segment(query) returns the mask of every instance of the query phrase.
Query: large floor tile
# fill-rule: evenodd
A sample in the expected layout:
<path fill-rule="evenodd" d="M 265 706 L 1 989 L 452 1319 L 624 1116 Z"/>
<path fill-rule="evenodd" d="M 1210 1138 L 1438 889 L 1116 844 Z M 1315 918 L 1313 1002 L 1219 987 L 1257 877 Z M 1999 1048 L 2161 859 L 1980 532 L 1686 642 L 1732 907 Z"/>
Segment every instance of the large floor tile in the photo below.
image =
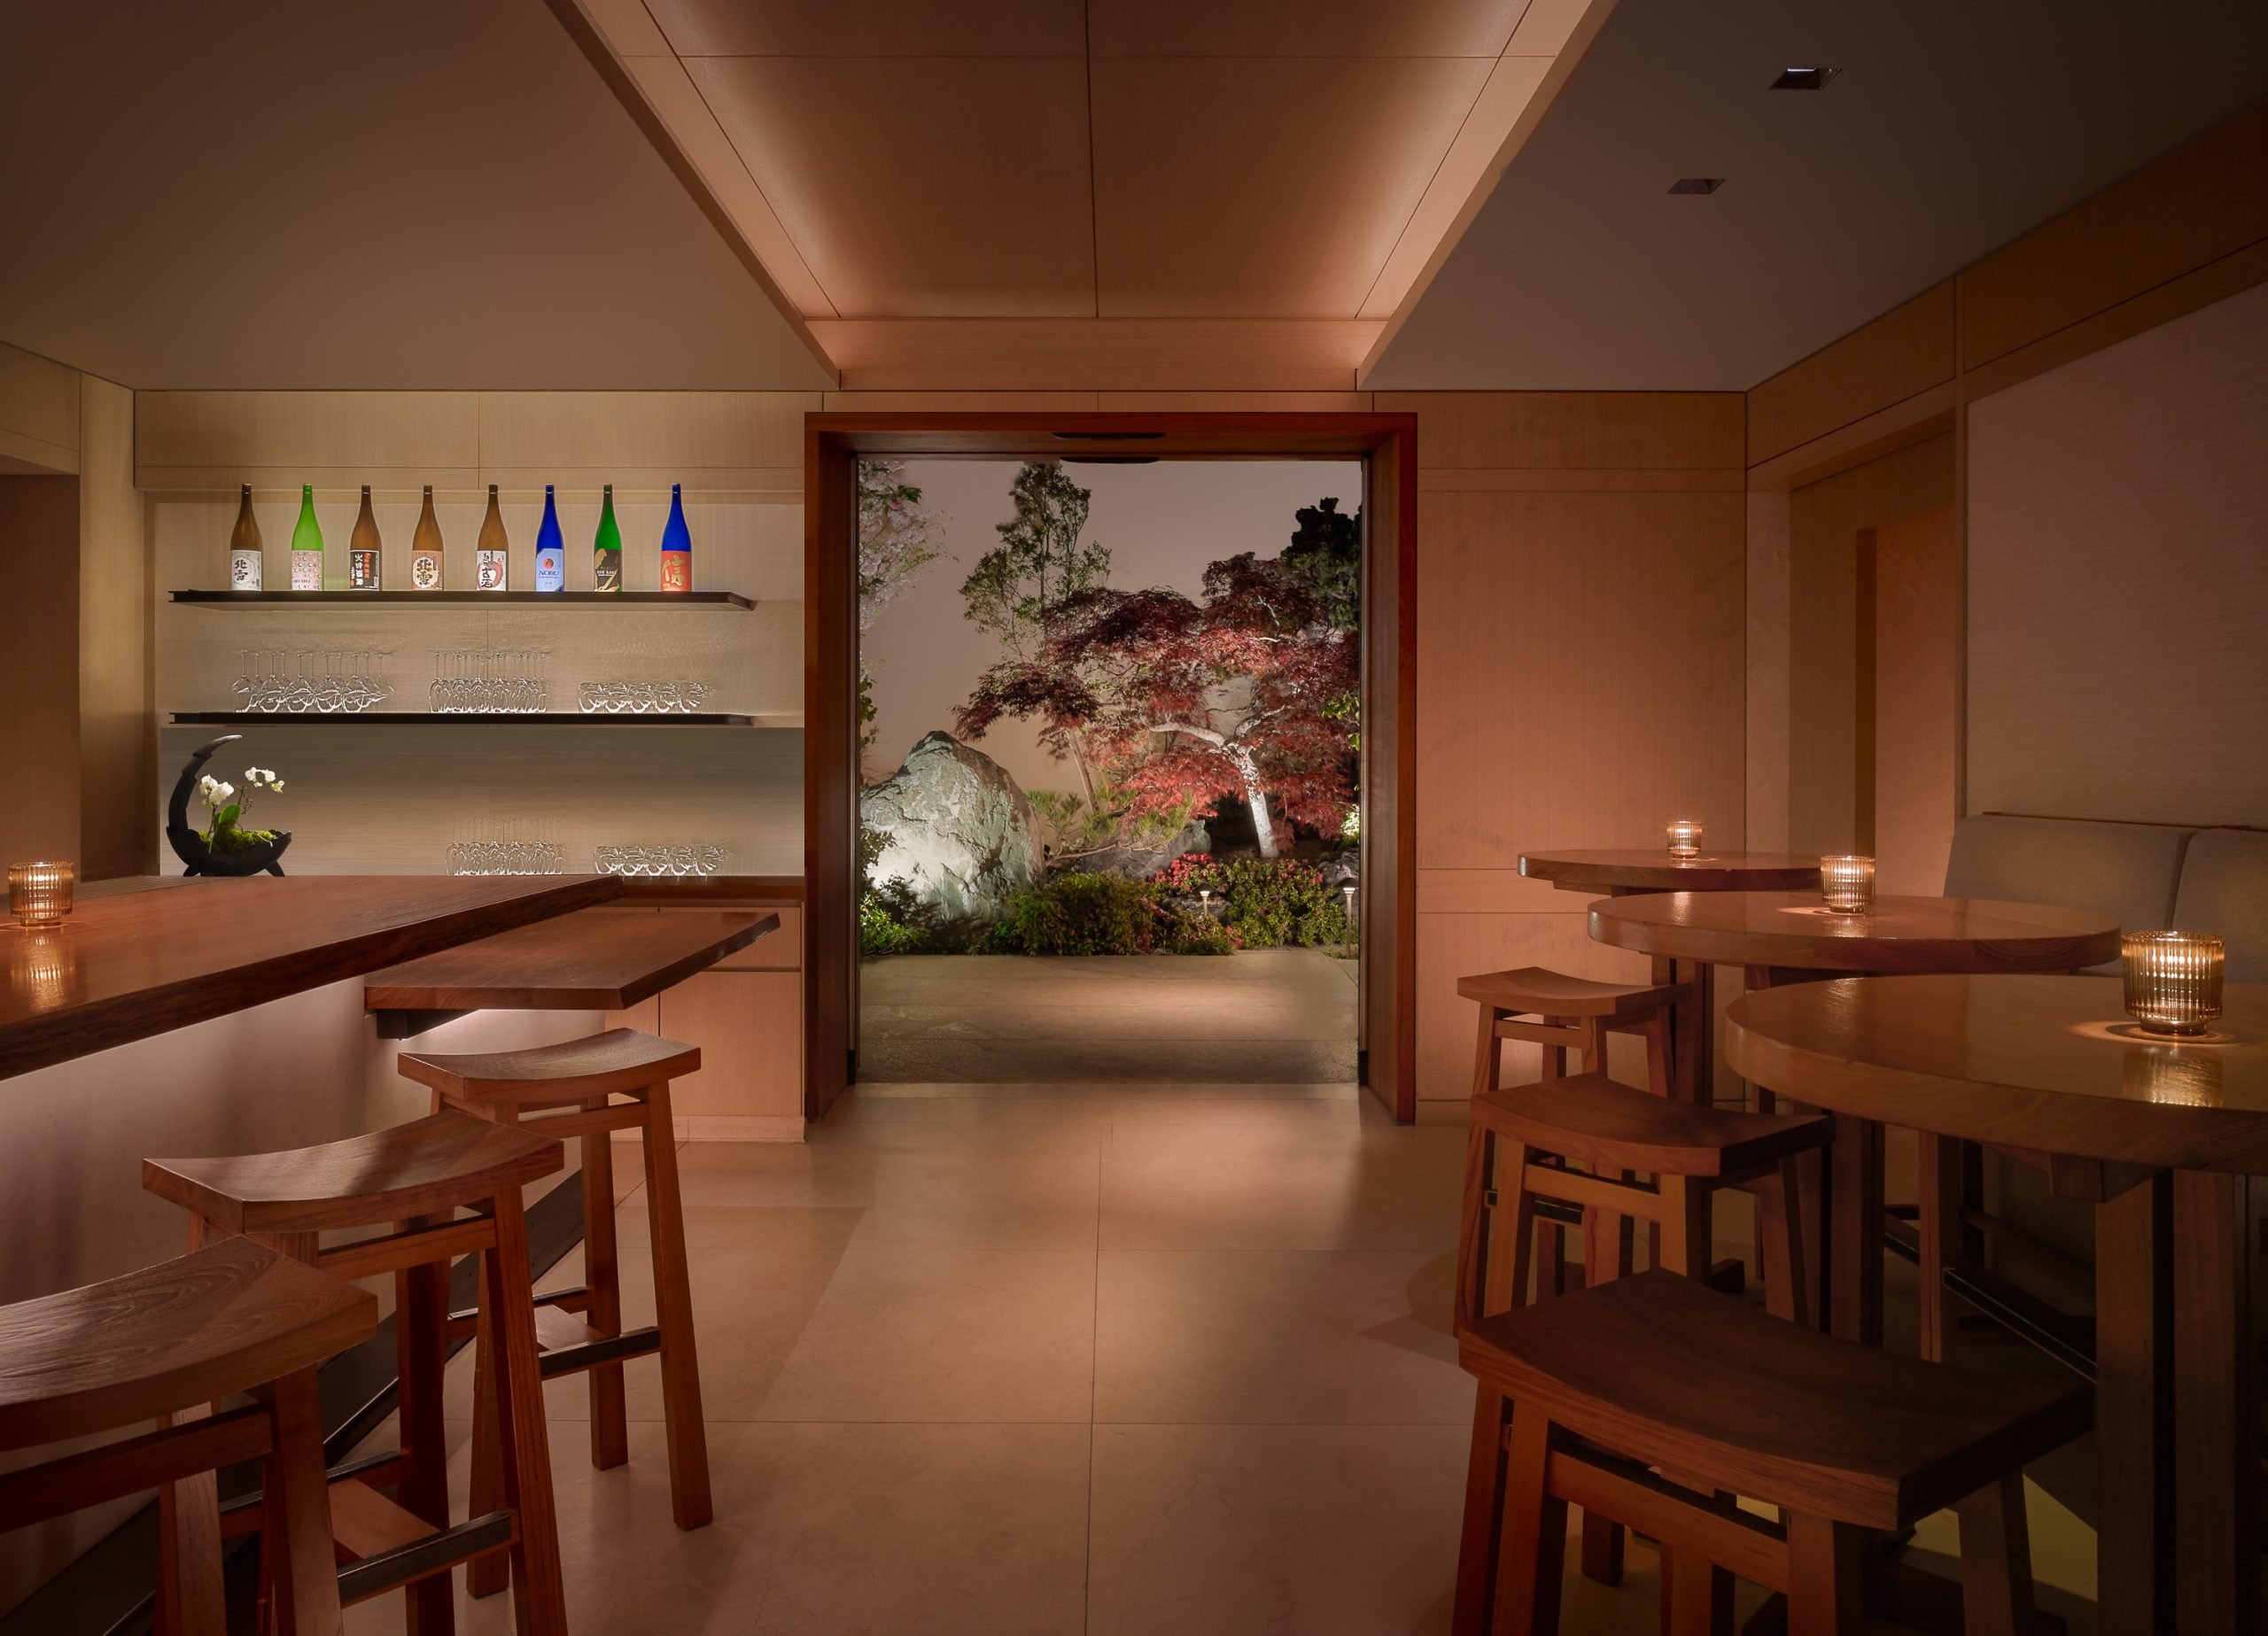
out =
<path fill-rule="evenodd" d="M 1457 1367 L 1449 1323 L 1455 1258 L 1446 1252 L 1115 1252 L 1099 1257 L 1097 1307 L 1095 1418 L 1099 1423 L 1469 1423 L 1472 1382 Z"/>
<path fill-rule="evenodd" d="M 713 1428 L 710 1444 L 718 1520 L 690 1533 L 672 1526 L 661 1428 L 633 1426 L 630 1465 L 602 1473 L 587 1468 L 575 1428 L 554 1428 L 555 1477 L 568 1607 L 578 1636 L 1071 1636 L 1082 1632 L 1089 1437 L 1084 1428 L 1032 1425 L 737 1424 Z M 465 1636 L 501 1636 L 513 1628 L 509 1595 L 472 1601 L 459 1583 L 459 1630 Z M 400 1598 L 389 1596 L 349 1610 L 350 1636 L 392 1636 L 403 1628 Z M 452 1466 L 461 1506 L 467 1461 L 461 1446 Z"/>
<path fill-rule="evenodd" d="M 1454 1247 L 1463 1159 L 1461 1131 L 1375 1128 L 1319 1131 L 1256 1124 L 1153 1130 L 1122 1125 L 1103 1156 L 1101 1246 L 1105 1249 L 1443 1250 Z"/>
<path fill-rule="evenodd" d="M 1448 1629 L 1468 1429 L 1451 1426 L 1099 1427 L 1095 1428 L 1089 1621 L 1090 1636 L 1233 1636 L 1278 1631 L 1310 1636 L 1435 1636 Z"/>
<path fill-rule="evenodd" d="M 1086 1422 L 1091 1405 L 1095 1257 L 1091 1252 L 995 1250 L 862 1242 L 850 1246 L 757 1414 L 765 1420 L 937 1422 Z"/>

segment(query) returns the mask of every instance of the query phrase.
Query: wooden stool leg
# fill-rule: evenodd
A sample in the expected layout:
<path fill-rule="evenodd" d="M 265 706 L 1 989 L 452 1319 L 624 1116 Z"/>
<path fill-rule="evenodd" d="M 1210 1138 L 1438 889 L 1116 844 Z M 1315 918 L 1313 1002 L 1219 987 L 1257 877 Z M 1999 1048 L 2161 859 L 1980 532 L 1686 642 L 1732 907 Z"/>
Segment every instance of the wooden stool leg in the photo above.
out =
<path fill-rule="evenodd" d="M 1472 1093 L 1476 1097 L 1499 1088 L 1503 1043 L 1496 1032 L 1496 1026 L 1503 1015 L 1500 1008 L 1483 1004 L 1480 1006 L 1480 1021 Z"/>
<path fill-rule="evenodd" d="M 488 1302 L 484 1294 L 478 1305 L 468 1517 L 478 1517 L 509 1507 L 503 1476 L 495 1395 L 497 1338 Z M 471 1597 L 485 1598 L 502 1593 L 509 1580 L 509 1551 L 501 1548 L 474 1558 L 467 1566 L 467 1589 Z"/>
<path fill-rule="evenodd" d="M 1547 1486 L 1550 1423 L 1544 1414 L 1532 1405 L 1515 1405 L 1507 1462 L 1493 1636 L 1557 1636 L 1566 1536 L 1565 1502 L 1551 1496 Z"/>
<path fill-rule="evenodd" d="M 1961 1554 L 1963 1617 L 1967 1636 L 2018 1636 L 2031 1630 L 2033 1609 L 2033 1591 L 2022 1477 L 2020 1474 L 2003 1477 L 1957 1504 Z"/>
<path fill-rule="evenodd" d="M 159 1487 L 159 1567 L 153 1627 L 155 1636 L 226 1636 L 225 1589 L 222 1579 L 222 1545 L 215 1472 L 207 1469 Z M 159 1423 L 161 1426 L 181 1425 L 210 1415 L 209 1405 L 174 1414 Z"/>
<path fill-rule="evenodd" d="M 1791 1206 L 1800 1184 L 1800 1172 L 1795 1160 L 1782 1161 L 1776 1175 L 1754 1187 L 1759 1252 L 1763 1259 L 1767 1310 L 1773 1315 L 1797 1323 L 1806 1323 L 1813 1306 L 1809 1299 L 1797 1210 Z"/>
<path fill-rule="evenodd" d="M 1640 1031 L 1646 1043 L 1648 1064 L 1648 1089 L 1655 1095 L 1684 1098 L 1682 1095 L 1685 1089 L 1680 1082 L 1674 1067 L 1669 1019 L 1657 1015 L 1642 1025 Z"/>
<path fill-rule="evenodd" d="M 564 1636 L 566 1623 L 561 1561 L 549 1462 L 524 1217 L 517 1190 L 493 1201 L 496 1244 L 482 1254 L 482 1299 L 494 1341 L 491 1377 L 504 1498 L 517 1518 L 516 1538 L 509 1550 L 517 1629 L 524 1636 Z"/>
<path fill-rule="evenodd" d="M 1865 1629 L 1865 1531 L 1817 1516 L 1790 1512 L 1786 1521 L 1789 1557 L 1788 1627 L 1790 1636 L 1861 1636 Z"/>
<path fill-rule="evenodd" d="M 275 1636 L 338 1636 L 342 1624 L 315 1372 L 310 1368 L 277 1379 L 266 1392 L 274 1426 L 274 1444 L 265 1463 L 262 1511 L 262 1559 L 273 1592 L 269 1609 Z"/>
<path fill-rule="evenodd" d="M 1632 1271 L 1635 1219 L 1624 1213 L 1595 1209 L 1586 1211 L 1586 1286 L 1596 1287 Z M 1621 1524 L 1586 1510 L 1581 1522 L 1581 1570 L 1588 1579 L 1611 1586 L 1623 1582 L 1627 1536 Z"/>
<path fill-rule="evenodd" d="M 1478 1389 L 1469 1459 L 1468 1474 L 1453 1608 L 1451 1636 L 1490 1636 L 1497 1548 L 1502 1528 L 1505 1477 L 1505 1437 L 1511 1408 L 1509 1399 L 1483 1384 Z"/>
<path fill-rule="evenodd" d="M 713 1520 L 712 1506 L 671 1100 L 666 1082 L 648 1089 L 644 1145 L 667 1439 L 674 1518 L 680 1529 L 698 1528 Z"/>
<path fill-rule="evenodd" d="M 1669 1636 L 1724 1636 L 1732 1627 L 1734 1576 L 1705 1557 L 1689 1550 L 1666 1548 L 1663 1554 L 1663 1624 Z"/>
<path fill-rule="evenodd" d="M 404 1269 L 396 1275 L 400 1446 L 408 1464 L 397 1491 L 402 1507 L 438 1529 L 449 1526 L 447 1437 L 443 1399 L 448 1309 L 447 1267 L 430 1261 Z M 407 1588 L 407 1629 L 411 1636 L 452 1636 L 454 1628 L 453 1575 L 435 1574 L 412 1582 Z M 399 1224 L 404 1231 L 439 1225 L 449 1218 L 432 1214 Z"/>
<path fill-rule="evenodd" d="M 1711 1261 L 1710 1190 L 1684 1176 L 1663 1175 L 1658 1178 L 1663 1215 L 1658 1266 L 1705 1283 Z"/>
<path fill-rule="evenodd" d="M 622 1325 L 611 1132 L 596 1131 L 580 1137 L 581 1179 L 584 1225 L 585 1283 L 591 1298 L 584 1319 L 590 1329 L 608 1337 L 620 1335 Z M 629 1459 L 624 1371 L 621 1362 L 609 1362 L 587 1370 L 592 1464 L 603 1470 L 623 1465 Z M 603 1098 L 586 1105 L 588 1109 L 605 1106 Z"/>
<path fill-rule="evenodd" d="M 1918 1205 L 1919 1355 L 1934 1362 L 1949 1360 L 1955 1310 L 1944 1282 L 1946 1273 L 1962 1261 L 1963 1150 L 1965 1144 L 1924 1132 L 1918 1138 Z"/>

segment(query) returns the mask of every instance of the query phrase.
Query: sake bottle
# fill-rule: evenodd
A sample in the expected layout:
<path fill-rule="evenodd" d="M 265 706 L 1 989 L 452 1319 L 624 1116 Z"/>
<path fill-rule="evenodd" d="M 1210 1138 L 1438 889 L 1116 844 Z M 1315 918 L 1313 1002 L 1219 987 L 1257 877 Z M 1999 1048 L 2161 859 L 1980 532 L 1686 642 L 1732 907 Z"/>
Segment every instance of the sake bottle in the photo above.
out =
<path fill-rule="evenodd" d="M 423 508 L 413 536 L 410 574 L 413 588 L 421 591 L 434 591 L 443 588 L 443 539 L 434 513 L 431 485 L 424 486 Z"/>
<path fill-rule="evenodd" d="M 374 591 L 381 588 L 382 542 L 372 508 L 370 485 L 361 486 L 361 508 L 350 538 L 348 555 L 349 589 Z"/>
<path fill-rule="evenodd" d="M 262 589 L 263 569 L 262 539 L 252 509 L 251 487 L 248 484 L 242 485 L 239 512 L 231 535 L 229 570 L 230 590 L 239 592 L 256 592 Z"/>
<path fill-rule="evenodd" d="M 662 537 L 660 560 L 660 589 L 664 592 L 688 592 L 692 587 L 692 544 L 682 506 L 680 485 L 673 484 L 671 509 Z"/>
<path fill-rule="evenodd" d="M 509 542 L 499 504 L 497 485 L 491 484 L 488 489 L 488 507 L 478 537 L 475 556 L 477 588 L 481 591 L 502 592 L 508 588 Z"/>
<path fill-rule="evenodd" d="M 313 503 L 311 484 L 303 485 L 302 508 L 294 527 L 291 546 L 291 571 L 292 591 L 318 591 L 323 588 L 323 541 Z"/>
<path fill-rule="evenodd" d="M 618 593 L 623 589 L 621 579 L 621 538 L 612 506 L 610 484 L 603 489 L 602 509 L 594 542 L 595 590 L 603 593 Z"/>
<path fill-rule="evenodd" d="M 554 487 L 547 485 L 545 508 L 537 539 L 534 586 L 539 593 L 556 593 L 563 588 L 563 539 L 556 514 Z"/>

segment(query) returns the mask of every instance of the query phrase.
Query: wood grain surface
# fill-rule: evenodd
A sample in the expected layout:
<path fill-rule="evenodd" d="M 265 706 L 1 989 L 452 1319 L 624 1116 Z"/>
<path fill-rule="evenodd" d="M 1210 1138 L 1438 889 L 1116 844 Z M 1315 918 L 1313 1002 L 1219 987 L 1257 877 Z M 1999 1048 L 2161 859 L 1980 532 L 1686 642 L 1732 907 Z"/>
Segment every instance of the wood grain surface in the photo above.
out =
<path fill-rule="evenodd" d="M 1689 858 L 1672 857 L 1665 849 L 1524 852 L 1518 858 L 1518 872 L 1525 877 L 1550 881 L 1563 889 L 1611 890 L 1615 888 L 1655 892 L 1794 891 L 1817 888 L 1820 872 L 1818 855 L 1764 852 L 1705 852 Z"/>
<path fill-rule="evenodd" d="M 1657 956 L 1731 965 L 1856 973 L 2066 972 L 2117 958 L 2119 927 L 2101 916 L 2054 906 L 1957 898 L 1883 896 L 1863 915 L 1830 914 L 1816 893 L 1693 892 L 1601 900 L 1589 907 L 1590 934 L 1599 942 Z"/>
<path fill-rule="evenodd" d="M 374 969 L 609 901 L 622 890 L 613 877 L 386 877 L 360 876 L 198 880 L 171 889 L 105 897 L 81 904 L 59 931 L 36 935 L 8 930 L 0 951 L 10 962 L 8 984 L 0 993 L 0 1077 L 6 1077 L 362 974 Z"/>
<path fill-rule="evenodd" d="M 569 916 L 467 943 L 376 973 L 365 981 L 366 1010 L 625 1010 L 779 929 L 779 916 L 771 912 L 687 911 L 664 914 L 590 913 Z"/>

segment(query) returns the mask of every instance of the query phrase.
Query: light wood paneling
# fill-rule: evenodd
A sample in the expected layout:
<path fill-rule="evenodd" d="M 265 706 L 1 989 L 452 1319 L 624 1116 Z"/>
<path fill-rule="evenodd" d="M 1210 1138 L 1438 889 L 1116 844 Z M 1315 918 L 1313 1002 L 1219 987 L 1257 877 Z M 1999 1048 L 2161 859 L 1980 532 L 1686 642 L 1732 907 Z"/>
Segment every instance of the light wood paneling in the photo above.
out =
<path fill-rule="evenodd" d="M 1420 491 L 1707 492 L 1739 493 L 1747 488 L 1746 474 L 1736 469 L 1662 469 L 1562 467 L 1504 469 L 1437 468 L 1420 473 Z"/>
<path fill-rule="evenodd" d="M 1948 280 L 1756 386 L 1749 393 L 1748 461 L 1756 464 L 1856 422 L 1951 379 L 1956 372 L 1956 303 L 1954 283 Z"/>
<path fill-rule="evenodd" d="M 1520 876 L 1515 865 L 1499 868 L 1473 867 L 1423 869 L 1418 873 L 1418 913 L 1470 913 L 1480 914 L 1575 912 L 1591 899 L 1587 893 L 1558 890 L 1550 881 Z"/>
<path fill-rule="evenodd" d="M 1961 275 L 1961 363 L 1969 369 L 2268 236 L 2268 105 L 2263 104 L 2025 236 Z"/>
<path fill-rule="evenodd" d="M 1789 846 L 1790 503 L 1786 494 L 1756 493 L 1748 496 L 1745 541 L 1747 626 L 1746 630 L 1745 833 L 1748 848 L 1761 851 L 1786 850 Z"/>
<path fill-rule="evenodd" d="M 1963 591 L 1955 508 L 1948 505 L 1872 530 L 1875 641 L 1873 647 L 1874 832 L 1870 849 L 1877 862 L 1877 890 L 1884 895 L 1935 896 L 1944 890 L 1957 804 L 1957 701 Z"/>
<path fill-rule="evenodd" d="M 930 322 L 823 322 L 812 327 L 841 369 L 845 391 L 1060 391 L 1070 386 L 1109 390 L 1344 392 L 1353 388 L 1355 362 L 1380 326 L 1371 321 L 1274 319 L 1192 320 L 968 319 Z"/>
<path fill-rule="evenodd" d="M 695 975 L 657 996 L 659 1027 L 664 1036 L 701 1046 L 703 1067 L 672 1085 L 673 1111 L 681 1120 L 703 1121 L 722 1119 L 801 1119 L 804 1097 L 802 976 L 798 972 L 711 971 Z"/>
<path fill-rule="evenodd" d="M 825 393 L 825 407 L 827 412 L 899 413 L 913 412 L 957 413 L 1012 413 L 1036 409 L 1083 413 L 1099 409 L 1100 394 L 1090 392 L 882 392 L 853 391 Z"/>
<path fill-rule="evenodd" d="M 1097 311 L 1104 317 L 1355 317 L 1489 73 L 1487 61 L 1452 58 L 1100 58 L 1091 64 Z"/>
<path fill-rule="evenodd" d="M 1493 58 L 1504 49 L 1526 6 L 1523 0 L 1399 0 L 1394 6 L 1380 6 L 1372 0 L 1246 0 L 1227 8 L 1208 0 L 1154 0 L 1147 4 L 1091 7 L 1091 50 L 1095 57 L 1456 57 Z"/>
<path fill-rule="evenodd" d="M 1107 392 L 1097 394 L 1099 410 L 1145 413 L 1209 412 L 1371 413 L 1374 408 L 1372 394 L 1358 392 Z"/>
<path fill-rule="evenodd" d="M 648 8 L 674 49 L 684 55 L 883 58 L 925 56 L 1010 57 L 1082 55 L 1084 49 L 1084 0 L 960 0 L 943 7 L 929 0 L 874 0 L 850 6 L 827 0 L 771 0 L 756 6 L 741 0 L 647 0 Z"/>
<path fill-rule="evenodd" d="M 13 457 L 53 472 L 70 473 L 78 469 L 80 373 L 37 354 L 0 342 L 0 457 Z"/>
<path fill-rule="evenodd" d="M 144 491 L 228 485 L 247 481 L 265 487 L 295 487 L 302 483 L 472 485 L 479 462 L 478 394 L 468 392 L 160 392 L 136 393 L 136 482 Z"/>
<path fill-rule="evenodd" d="M 1732 845 L 1743 822 L 1743 500 L 1736 495 L 1435 493 L 1421 497 L 1418 753 L 1421 868 L 1507 867 L 1524 848 L 1651 845 L 1671 816 L 1694 816 Z"/>
<path fill-rule="evenodd" d="M 1946 434 L 1795 491 L 1789 498 L 1788 685 L 1788 844 L 1792 850 L 1821 853 L 1850 851 L 1873 819 L 1870 802 L 1861 818 L 1857 660 L 1860 601 L 1858 554 L 1860 531 L 1949 504 L 1953 500 L 1953 440 Z"/>
<path fill-rule="evenodd" d="M 956 316 L 970 314 L 1091 315 L 1095 291 L 1085 63 L 1078 58 L 960 57 L 874 59 L 706 56 L 687 60 L 688 72 L 840 314 L 849 318 Z M 821 346 L 839 367 L 847 360 L 815 325 Z"/>
<path fill-rule="evenodd" d="M 1970 416 L 1968 802 L 1971 810 L 2190 824 L 2268 824 L 2268 287 L 2261 287 L 1974 404 Z"/>
<path fill-rule="evenodd" d="M 0 806 L 0 864 L 29 859 L 78 860 L 81 841 L 79 640 L 78 480 L 68 476 L 0 476 L 0 568 L 8 586 L 8 722 L 14 787 Z"/>
<path fill-rule="evenodd" d="M 144 498 L 133 488 L 133 399 L 127 389 L 90 376 L 82 382 L 78 548 L 79 581 L 80 774 L 82 812 L 81 870 L 82 880 L 151 873 L 156 865 L 156 837 L 147 819 L 154 802 L 155 730 L 151 709 L 152 609 Z"/>
<path fill-rule="evenodd" d="M 752 470 L 764 474 L 759 487 L 784 486 L 799 490 L 804 415 L 821 408 L 821 394 L 758 392 L 484 392 L 478 395 L 478 460 L 487 470 L 538 474 L 571 469 L 621 475 L 607 478 L 625 486 L 642 482 L 644 473 L 656 473 L 663 488 L 673 480 L 712 489 L 747 486 L 736 478 Z"/>
<path fill-rule="evenodd" d="M 1415 413 L 1421 416 L 1420 468 L 1731 469 L 1744 465 L 1745 400 L 1740 393 L 1427 392 L 1379 392 L 1373 398 L 1379 413 Z"/>
<path fill-rule="evenodd" d="M 1748 488 L 1757 492 L 1788 492 L 1951 431 L 1954 426 L 1961 384 L 1954 382 L 1924 391 L 1748 469 Z"/>

